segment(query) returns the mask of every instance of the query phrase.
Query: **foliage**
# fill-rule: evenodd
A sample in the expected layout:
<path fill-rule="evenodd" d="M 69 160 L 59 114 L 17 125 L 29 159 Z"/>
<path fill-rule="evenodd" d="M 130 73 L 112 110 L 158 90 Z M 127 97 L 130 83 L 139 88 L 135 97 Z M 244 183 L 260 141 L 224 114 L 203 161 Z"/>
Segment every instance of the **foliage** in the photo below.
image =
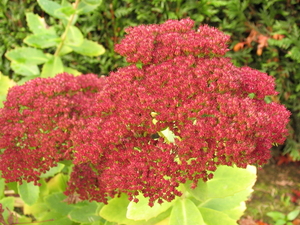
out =
<path fill-rule="evenodd" d="M 280 94 L 275 100 L 284 103 L 292 112 L 290 127 L 290 135 L 283 149 L 283 153 L 292 156 L 294 160 L 300 160 L 300 153 L 299 149 L 300 137 L 300 129 L 299 125 L 300 113 L 299 95 L 300 67 L 299 61 L 300 57 L 299 34 L 299 18 L 297 15 L 300 9 L 299 0 L 289 1 L 278 0 L 268 1 L 263 0 L 249 1 L 243 1 L 236 0 L 229 3 L 226 7 L 225 14 L 225 18 L 234 18 L 234 21 L 230 21 L 230 24 L 225 23 L 221 24 L 221 29 L 232 34 L 232 43 L 231 47 L 234 51 L 227 54 L 232 58 L 236 65 L 245 65 L 258 69 L 271 75 L 276 78 L 277 89 Z"/>
<path fill-rule="evenodd" d="M 32 222 L 32 217 L 36 220 L 34 224 L 46 225 L 55 224 L 67 225 L 69 224 L 92 225 L 125 224 L 143 225 L 168 224 L 192 224 L 193 221 L 197 224 L 215 224 L 215 219 L 221 219 L 229 225 L 234 225 L 245 209 L 245 201 L 252 191 L 252 187 L 256 179 L 255 168 L 250 166 L 246 169 L 234 167 L 220 166 L 214 173 L 214 179 L 207 182 L 199 181 L 197 189 L 190 189 L 189 184 L 180 187 L 184 197 L 179 198 L 169 203 L 164 203 L 161 205 L 156 202 L 153 207 L 149 207 L 148 202 L 149 200 L 141 195 L 137 197 L 141 200 L 137 203 L 128 200 L 127 196 L 123 194 L 118 198 L 111 199 L 107 205 L 93 201 L 92 202 L 79 200 L 78 196 L 68 197 L 63 194 L 65 189 L 71 167 L 65 164 L 59 163 L 48 172 L 42 175 L 39 181 L 40 185 L 33 194 L 30 183 L 23 183 L 22 188 L 29 191 L 21 191 L 20 186 L 15 183 L 8 183 L 10 187 L 15 186 L 15 194 L 19 193 L 25 204 L 18 206 L 24 208 L 24 214 L 32 216 L 28 217 L 20 215 L 13 211 L 14 198 L 9 196 L 0 196 L 0 208 L 4 209 L 0 215 L 0 222 L 4 225 L 10 225 L 14 223 Z M 4 190 L 4 179 L 0 179 L 0 193 L 2 194 Z M 31 198 L 26 198 L 32 194 L 39 197 L 33 201 Z M 184 211 L 189 211 L 189 214 L 183 214 Z"/>
<path fill-rule="evenodd" d="M 275 223 L 274 225 L 294 225 L 293 220 L 296 219 L 300 212 L 300 210 L 298 209 L 296 209 L 286 215 L 280 212 L 278 212 L 276 211 L 267 213 L 268 216 L 272 218 Z"/>
<path fill-rule="evenodd" d="M 57 73 L 68 72 L 78 75 L 81 72 L 63 65 L 62 57 L 67 54 L 73 51 L 80 54 L 90 56 L 97 56 L 104 53 L 104 48 L 95 42 L 85 39 L 79 29 L 74 25 L 79 15 L 85 14 L 96 8 L 100 4 L 98 1 L 86 0 L 81 1 L 77 0 L 73 5 L 65 1 L 60 4 L 47 0 L 38 0 L 38 3 L 44 11 L 55 18 L 59 19 L 64 26 L 61 36 L 58 35 L 54 26 L 48 26 L 44 19 L 37 15 L 32 13 L 26 13 L 26 20 L 29 28 L 33 34 L 28 35 L 23 41 L 30 47 L 15 48 L 4 55 L 11 61 L 11 67 L 16 74 L 24 76 L 26 77 L 21 82 L 37 77 L 54 77 Z M 49 48 L 53 48 L 46 53 L 39 49 L 47 49 Z M 40 72 L 39 65 L 43 65 Z M 53 51 L 53 55 L 49 53 Z"/>
<path fill-rule="evenodd" d="M 28 1 L 21 1 L 17 2 L 15 1 L 1 0 L 0 3 L 0 44 L 1 42 L 0 51 L 0 71 L 4 74 L 11 74 L 10 63 L 8 59 L 4 57 L 5 52 L 10 49 L 19 46 L 22 42 L 26 35 L 29 31 L 26 27 L 25 20 L 26 22 L 25 15 L 25 10 L 33 10 L 34 6 Z"/>

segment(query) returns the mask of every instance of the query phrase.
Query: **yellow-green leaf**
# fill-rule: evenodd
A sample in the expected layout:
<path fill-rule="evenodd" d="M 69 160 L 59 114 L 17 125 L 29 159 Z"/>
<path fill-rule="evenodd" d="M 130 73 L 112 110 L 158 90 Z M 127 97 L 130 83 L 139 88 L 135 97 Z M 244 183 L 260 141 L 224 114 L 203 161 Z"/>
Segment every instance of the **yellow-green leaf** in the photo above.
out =
<path fill-rule="evenodd" d="M 36 14 L 29 12 L 30 13 L 26 13 L 26 18 L 27 24 L 30 30 L 35 34 L 47 33 L 55 35 L 56 33 L 53 27 L 49 27 L 46 23 L 44 19 Z"/>
<path fill-rule="evenodd" d="M 174 205 L 171 213 L 170 218 L 169 224 L 176 225 L 206 225 L 203 220 L 203 218 L 199 210 L 194 203 L 190 200 L 186 198 L 182 199 L 179 199 Z"/>
<path fill-rule="evenodd" d="M 31 46 L 39 48 L 47 48 L 52 47 L 57 45 L 61 40 L 58 36 L 54 34 L 45 33 L 41 33 L 39 34 L 35 34 L 27 36 L 24 40 L 25 43 Z"/>
<path fill-rule="evenodd" d="M 15 84 L 14 83 L 12 80 L 10 80 L 8 76 L 1 75 L 3 74 L 0 71 L 0 108 L 3 107 L 3 101 L 7 100 L 6 99 L 6 96 L 9 89 L 11 87 Z"/>
<path fill-rule="evenodd" d="M 126 213 L 127 218 L 135 220 L 146 220 L 146 221 L 154 217 L 155 217 L 169 209 L 175 202 L 175 200 L 171 202 L 165 202 L 161 204 L 155 202 L 153 207 L 148 206 L 149 200 L 149 198 L 146 198 L 141 194 L 136 197 L 140 200 L 136 203 L 134 202 L 130 202 L 127 208 L 127 215 Z"/>
<path fill-rule="evenodd" d="M 49 59 L 43 52 L 42 50 L 37 49 L 29 47 L 24 47 L 20 48 L 17 48 L 7 52 L 5 55 L 9 60 L 18 62 L 19 63 L 30 64 L 37 65 L 42 64 L 48 61 Z"/>
<path fill-rule="evenodd" d="M 13 61 L 11 64 L 11 68 L 13 69 L 15 73 L 25 76 L 35 76 L 40 74 L 40 71 L 37 65 L 28 64 L 20 63 Z"/>
<path fill-rule="evenodd" d="M 65 42 L 66 45 L 71 47 L 74 46 L 81 46 L 83 43 L 83 36 L 81 32 L 78 28 L 74 26 L 70 26 L 68 31 L 67 34 Z"/>
<path fill-rule="evenodd" d="M 70 46 L 74 51 L 80 54 L 88 56 L 98 56 L 104 54 L 105 50 L 103 46 L 95 42 L 86 39 L 85 38 L 80 46 Z"/>
<path fill-rule="evenodd" d="M 41 76 L 42 77 L 46 78 L 47 77 L 53 77 L 58 74 L 63 72 L 64 70 L 63 64 L 61 58 L 58 56 L 53 56 L 50 60 L 43 65 Z"/>
<path fill-rule="evenodd" d="M 32 182 L 28 183 L 24 181 L 23 182 L 23 183 L 18 185 L 18 191 L 22 200 L 27 204 L 30 205 L 32 205 L 37 202 L 37 201 L 39 197 L 39 186 L 34 185 L 34 183 Z"/>

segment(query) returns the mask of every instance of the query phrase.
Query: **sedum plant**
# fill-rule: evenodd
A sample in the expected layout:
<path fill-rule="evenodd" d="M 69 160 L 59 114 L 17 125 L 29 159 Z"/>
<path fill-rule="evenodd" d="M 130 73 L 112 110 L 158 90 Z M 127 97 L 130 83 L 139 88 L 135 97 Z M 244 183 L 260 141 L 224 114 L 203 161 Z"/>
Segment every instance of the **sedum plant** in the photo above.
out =
<path fill-rule="evenodd" d="M 44 18 L 31 12 L 26 13 L 26 19 L 28 26 L 32 33 L 22 41 L 30 47 L 19 47 L 7 52 L 5 55 L 11 62 L 11 67 L 16 74 L 24 76 L 23 81 L 38 77 L 54 77 L 57 73 L 68 72 L 77 75 L 81 73 L 63 64 L 63 58 L 64 56 L 74 51 L 76 53 L 88 56 L 99 56 L 105 52 L 103 46 L 93 41 L 91 41 L 85 38 L 79 28 L 76 27 L 76 22 L 79 16 L 90 12 L 97 8 L 100 5 L 101 1 L 97 0 L 77 0 L 72 4 L 64 0 L 60 5 L 56 2 L 48 0 L 37 0 L 38 4 L 46 13 L 60 21 L 65 26 L 60 36 L 54 26 L 48 26 Z"/>
<path fill-rule="evenodd" d="M 194 21 L 190 19 L 169 20 L 159 25 L 144 25 L 126 28 L 127 35 L 114 49 L 125 58 L 130 65 L 112 73 L 106 78 L 90 74 L 75 77 L 64 72 L 53 78 L 38 78 L 10 89 L 3 109 L 0 109 L 0 139 L 1 159 L 0 170 L 6 182 L 17 184 L 17 191 L 32 208 L 28 209 L 38 220 L 48 219 L 52 216 L 40 216 L 34 209 L 43 201 L 51 213 L 54 198 L 76 204 L 64 212 L 60 212 L 61 218 L 85 224 L 76 217 L 77 207 L 88 207 L 83 211 L 89 213 L 98 224 L 218 224 L 221 220 L 225 224 L 235 224 L 245 209 L 244 202 L 251 192 L 251 188 L 255 181 L 255 168 L 247 165 L 263 165 L 270 157 L 271 145 L 283 143 L 288 133 L 286 127 L 290 114 L 283 105 L 269 101 L 269 96 L 276 96 L 274 78 L 248 67 L 237 68 L 226 57 L 228 36 L 214 28 L 204 25 L 194 30 Z M 54 191 L 53 196 L 46 196 L 45 189 L 50 193 L 54 188 L 43 179 L 49 177 L 49 173 L 54 177 L 58 187 L 62 177 L 68 180 L 67 186 Z M 36 199 L 26 197 L 28 187 L 36 189 Z"/>

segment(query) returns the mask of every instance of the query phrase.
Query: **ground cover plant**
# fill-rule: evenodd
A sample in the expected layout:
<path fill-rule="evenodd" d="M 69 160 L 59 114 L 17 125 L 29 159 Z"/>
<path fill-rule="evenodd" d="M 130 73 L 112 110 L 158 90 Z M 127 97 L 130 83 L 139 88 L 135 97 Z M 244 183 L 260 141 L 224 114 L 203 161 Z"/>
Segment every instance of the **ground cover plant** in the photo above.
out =
<path fill-rule="evenodd" d="M 270 102 L 270 97 L 276 95 L 274 79 L 266 74 L 247 67 L 236 67 L 224 56 L 228 48 L 226 43 L 230 38 L 217 29 L 204 25 L 195 30 L 192 19 L 169 20 L 161 25 L 140 26 L 128 28 L 126 37 L 116 46 L 116 51 L 125 57 L 131 65 L 119 69 L 105 78 L 91 74 L 76 76 L 64 73 L 48 79 L 38 78 L 10 89 L 4 107 L 0 112 L 0 136 L 2 184 L 6 181 L 9 187 L 19 193 L 26 204 L 24 213 L 33 215 L 36 220 L 45 223 L 76 224 L 215 224 L 220 221 L 235 225 L 245 209 L 243 203 L 249 195 L 255 180 L 255 170 L 249 164 L 263 165 L 271 156 L 269 149 L 274 145 L 282 144 L 288 134 L 286 127 L 290 113 L 285 107 L 275 102 Z M 0 200 L 9 210 L 5 209 L 2 223 L 12 224 L 12 200 L 9 196 Z"/>

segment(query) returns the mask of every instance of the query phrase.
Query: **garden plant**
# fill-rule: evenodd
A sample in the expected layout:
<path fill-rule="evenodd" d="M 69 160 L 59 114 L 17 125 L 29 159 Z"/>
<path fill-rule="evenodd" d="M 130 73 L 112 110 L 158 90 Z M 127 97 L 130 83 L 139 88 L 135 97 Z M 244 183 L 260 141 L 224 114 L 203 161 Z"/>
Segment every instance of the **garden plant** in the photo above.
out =
<path fill-rule="evenodd" d="M 292 225 L 294 224 L 293 221 L 299 215 L 300 211 L 299 209 L 296 209 L 286 215 L 280 212 L 274 211 L 276 212 L 271 212 L 267 213 L 268 216 L 272 218 L 275 223 L 275 225 Z"/>
<path fill-rule="evenodd" d="M 289 133 L 286 128 L 290 113 L 284 106 L 270 100 L 276 95 L 274 78 L 249 67 L 236 67 L 224 56 L 228 49 L 229 36 L 214 28 L 204 25 L 194 30 L 194 21 L 190 19 L 169 20 L 159 25 L 143 25 L 126 28 L 127 35 L 115 48 L 116 52 L 125 57 L 129 65 L 110 73 L 109 77 L 99 77 L 93 74 L 75 76 L 64 72 L 52 78 L 36 78 L 9 90 L 4 106 L 0 111 L 1 189 L 5 188 L 4 182 L 24 200 L 24 214 L 30 214 L 31 218 L 13 213 L 14 198 L 4 196 L 0 201 L 3 213 L 0 221 L 4 224 L 12 224 L 16 221 L 32 222 L 32 218 L 39 224 L 204 224 L 208 225 L 223 224 L 236 224 L 245 209 L 245 202 L 255 181 L 255 167 L 265 164 L 271 156 L 270 149 L 273 145 L 282 144 Z"/>
<path fill-rule="evenodd" d="M 89 13 L 100 5 L 99 1 L 91 0 L 77 0 L 72 4 L 65 1 L 61 4 L 48 0 L 37 0 L 38 3 L 41 8 L 50 15 L 60 20 L 64 27 L 61 35 L 59 36 L 54 26 L 49 26 L 43 18 L 31 12 L 26 13 L 26 19 L 29 29 L 34 34 L 30 34 L 23 40 L 29 47 L 25 47 L 16 48 L 6 53 L 6 57 L 11 61 L 11 67 L 15 73 L 15 74 L 24 76 L 21 82 L 23 82 L 38 77 L 52 77 L 59 73 L 68 72 L 76 75 L 80 74 L 80 72 L 63 64 L 62 58 L 73 51 L 79 54 L 90 56 L 98 56 L 104 53 L 104 48 L 97 43 L 84 38 L 82 32 L 74 25 L 80 15 Z M 53 55 L 48 52 L 46 55 L 41 49 L 47 49 L 52 47 Z M 38 65 L 43 64 L 40 72 Z"/>

